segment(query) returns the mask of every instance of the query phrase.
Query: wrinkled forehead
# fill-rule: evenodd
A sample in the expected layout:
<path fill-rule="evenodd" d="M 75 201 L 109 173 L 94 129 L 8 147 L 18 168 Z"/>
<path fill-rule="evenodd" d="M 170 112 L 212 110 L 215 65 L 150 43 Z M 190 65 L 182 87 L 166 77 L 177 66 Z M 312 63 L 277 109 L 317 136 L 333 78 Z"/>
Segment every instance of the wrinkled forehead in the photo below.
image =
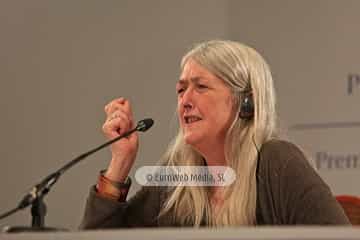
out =
<path fill-rule="evenodd" d="M 179 77 L 178 83 L 182 84 L 189 83 L 195 83 L 204 82 L 202 83 L 218 82 L 225 83 L 225 81 L 208 69 L 197 62 L 191 59 L 190 60 L 186 62 L 184 67 Z"/>

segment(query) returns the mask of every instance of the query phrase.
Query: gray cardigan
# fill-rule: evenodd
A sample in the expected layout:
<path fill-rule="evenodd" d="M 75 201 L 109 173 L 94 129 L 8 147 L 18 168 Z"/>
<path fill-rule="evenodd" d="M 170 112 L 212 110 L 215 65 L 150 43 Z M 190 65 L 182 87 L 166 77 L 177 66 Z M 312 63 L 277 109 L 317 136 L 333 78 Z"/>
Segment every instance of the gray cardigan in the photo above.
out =
<path fill-rule="evenodd" d="M 294 145 L 288 142 L 277 140 L 271 140 L 262 146 L 258 160 L 257 175 L 257 203 L 256 212 L 258 225 L 279 225 L 312 224 L 316 225 L 333 224 L 341 224 L 346 225 L 350 224 L 343 210 L 334 197 L 326 183 L 322 180 L 299 149 Z M 92 187 L 87 202 L 84 217 L 80 227 L 82 229 L 138 227 L 158 227 L 181 226 L 175 222 L 170 214 L 158 216 L 161 208 L 167 198 L 168 194 L 165 187 L 144 187 L 126 202 L 118 202 L 100 197 L 96 193 L 95 187 Z"/>

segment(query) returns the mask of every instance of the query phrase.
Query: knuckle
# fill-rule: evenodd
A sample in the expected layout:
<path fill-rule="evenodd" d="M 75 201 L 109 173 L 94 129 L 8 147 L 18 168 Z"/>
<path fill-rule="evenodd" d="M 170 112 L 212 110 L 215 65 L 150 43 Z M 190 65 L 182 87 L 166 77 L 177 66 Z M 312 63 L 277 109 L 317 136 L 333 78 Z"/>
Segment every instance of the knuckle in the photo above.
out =
<path fill-rule="evenodd" d="M 102 126 L 102 130 L 105 134 L 107 131 L 107 126 L 108 125 L 104 124 Z"/>
<path fill-rule="evenodd" d="M 110 120 L 106 120 L 102 126 L 102 129 L 108 129 L 109 128 Z"/>
<path fill-rule="evenodd" d="M 127 100 L 123 97 L 119 97 L 121 98 L 116 99 L 115 102 L 119 103 L 123 103 Z"/>

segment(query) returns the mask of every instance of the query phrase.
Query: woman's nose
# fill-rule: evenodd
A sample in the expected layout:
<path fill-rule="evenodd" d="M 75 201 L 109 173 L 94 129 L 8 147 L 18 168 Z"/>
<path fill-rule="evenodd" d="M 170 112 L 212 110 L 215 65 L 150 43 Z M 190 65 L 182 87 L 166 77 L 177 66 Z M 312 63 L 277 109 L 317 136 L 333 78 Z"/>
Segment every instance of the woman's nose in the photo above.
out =
<path fill-rule="evenodd" d="M 185 111 L 187 111 L 191 110 L 193 106 L 192 103 L 188 102 L 186 103 L 184 103 L 183 106 Z"/>
<path fill-rule="evenodd" d="M 185 110 L 189 110 L 192 109 L 193 105 L 193 90 L 191 88 L 187 88 L 184 92 L 183 96 L 182 97 L 182 103 L 183 107 Z"/>

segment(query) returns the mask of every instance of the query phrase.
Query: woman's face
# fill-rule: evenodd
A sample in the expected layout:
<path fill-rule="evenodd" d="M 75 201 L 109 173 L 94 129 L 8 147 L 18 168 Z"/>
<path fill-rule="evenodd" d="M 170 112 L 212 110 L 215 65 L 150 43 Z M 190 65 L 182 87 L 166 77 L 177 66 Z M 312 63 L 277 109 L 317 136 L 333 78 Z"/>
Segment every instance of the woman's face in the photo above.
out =
<path fill-rule="evenodd" d="M 225 84 L 223 80 L 217 77 L 191 59 L 189 59 L 185 65 L 180 77 L 180 79 L 176 85 L 176 89 L 178 97 L 178 107 L 177 107 L 180 124 L 183 131 L 185 142 L 195 147 L 202 147 L 208 145 L 214 148 L 214 144 L 224 144 L 225 137 L 226 133 L 234 118 L 232 96 L 229 87 Z"/>

